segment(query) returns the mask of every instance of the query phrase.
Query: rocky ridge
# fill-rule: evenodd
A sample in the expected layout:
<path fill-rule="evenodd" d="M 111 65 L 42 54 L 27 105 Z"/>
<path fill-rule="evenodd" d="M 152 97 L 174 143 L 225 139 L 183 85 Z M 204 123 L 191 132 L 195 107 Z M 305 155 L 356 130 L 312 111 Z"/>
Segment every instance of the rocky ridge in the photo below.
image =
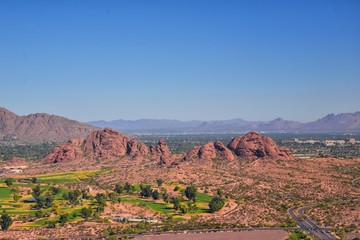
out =
<path fill-rule="evenodd" d="M 55 147 L 44 159 L 44 163 L 55 163 L 74 160 L 82 158 L 86 158 L 100 160 L 108 160 L 117 159 L 124 156 L 128 156 L 136 160 L 145 158 L 157 160 L 160 165 L 166 165 L 177 164 L 178 162 L 171 153 L 170 149 L 164 140 L 160 139 L 158 143 L 149 147 L 137 139 L 129 137 L 109 128 L 101 130 L 97 130 L 88 135 L 85 139 L 74 139 Z M 243 136 L 234 137 L 227 147 L 221 141 L 209 142 L 202 146 L 196 146 L 184 155 L 183 160 L 187 161 L 194 160 L 201 160 L 210 161 L 213 159 L 232 161 L 237 157 L 247 159 L 270 159 L 291 160 L 292 158 L 290 150 L 286 148 L 277 146 L 275 142 L 268 136 L 261 136 L 259 133 L 251 132 Z"/>
<path fill-rule="evenodd" d="M 119 158 L 125 156 L 129 156 L 136 160 L 146 157 L 158 159 L 161 164 L 169 163 L 172 159 L 171 153 L 167 145 L 164 140 L 160 140 L 158 144 L 149 148 L 142 142 L 134 138 L 130 138 L 110 128 L 106 128 L 102 130 L 97 130 L 89 134 L 85 139 L 74 139 L 59 145 L 54 148 L 45 156 L 44 161 L 46 163 L 56 163 L 84 158 L 102 160 Z"/>
<path fill-rule="evenodd" d="M 22 142 L 44 142 L 50 141 L 57 142 L 61 142 L 76 138 L 85 138 L 88 134 L 97 129 L 97 128 L 84 123 L 79 122 L 62 117 L 59 116 L 42 113 L 31 114 L 26 116 L 19 116 L 0 106 L 0 141 L 3 138 L 9 140 L 14 140 Z"/>

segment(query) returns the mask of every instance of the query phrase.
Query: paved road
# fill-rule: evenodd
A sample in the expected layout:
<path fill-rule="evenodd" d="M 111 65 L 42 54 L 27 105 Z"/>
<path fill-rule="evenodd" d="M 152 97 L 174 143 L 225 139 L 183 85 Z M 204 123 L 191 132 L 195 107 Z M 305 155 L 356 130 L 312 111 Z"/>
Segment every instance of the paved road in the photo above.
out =
<path fill-rule="evenodd" d="M 288 213 L 302 230 L 309 233 L 310 235 L 322 240 L 332 240 L 336 239 L 330 232 L 328 228 L 322 228 L 312 221 L 305 215 L 304 210 L 311 206 L 308 206 L 297 209 L 294 207 L 288 209 Z M 296 215 L 296 211 L 298 212 L 301 217 L 301 218 Z"/>

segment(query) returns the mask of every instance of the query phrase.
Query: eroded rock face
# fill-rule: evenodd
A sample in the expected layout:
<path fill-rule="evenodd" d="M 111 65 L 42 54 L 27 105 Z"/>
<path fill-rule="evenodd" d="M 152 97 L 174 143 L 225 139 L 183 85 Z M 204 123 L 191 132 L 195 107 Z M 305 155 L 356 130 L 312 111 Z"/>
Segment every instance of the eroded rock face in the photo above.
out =
<path fill-rule="evenodd" d="M 150 146 L 150 153 L 151 157 L 160 159 L 159 160 L 161 165 L 166 165 L 172 163 L 174 160 L 172 156 L 171 152 L 167 144 L 164 139 L 160 139 L 158 143 L 154 146 Z"/>
<path fill-rule="evenodd" d="M 54 148 L 45 156 L 44 161 L 46 163 L 59 163 L 61 162 L 75 160 L 82 157 L 83 156 L 83 152 L 81 148 L 83 141 L 83 139 L 74 139 L 67 142 L 57 146 Z"/>
<path fill-rule="evenodd" d="M 230 150 L 221 142 L 219 141 L 215 141 L 217 142 L 209 142 L 206 144 L 202 146 L 197 146 L 192 149 L 185 155 L 184 160 L 197 159 L 210 160 L 219 158 L 220 159 L 230 160 L 234 160 L 234 156 Z"/>
<path fill-rule="evenodd" d="M 260 158 L 268 158 L 284 160 L 288 160 L 292 159 L 291 152 L 288 148 L 282 147 L 278 147 L 276 143 L 268 136 L 262 136 L 256 132 L 250 132 L 243 136 L 237 136 L 229 143 L 228 147 L 238 156 L 242 158 L 247 158 L 251 159 Z"/>
<path fill-rule="evenodd" d="M 230 160 L 231 161 L 235 159 L 234 155 L 231 150 L 226 147 L 222 142 L 218 141 L 217 141 L 213 143 L 216 150 L 217 154 L 218 152 L 222 158 L 226 160 Z"/>
<path fill-rule="evenodd" d="M 98 130 L 91 133 L 87 136 L 85 140 L 79 139 L 75 139 L 63 144 L 56 146 L 45 158 L 45 163 L 53 163 L 62 162 L 68 160 L 75 160 L 82 157 L 87 157 L 91 159 L 97 159 L 102 160 L 115 158 L 127 155 L 136 158 L 147 156 L 149 152 L 149 150 L 145 144 L 135 139 L 131 139 L 124 135 L 116 131 L 106 127 L 104 130 Z"/>
<path fill-rule="evenodd" d="M 129 155 L 133 157 L 138 156 L 147 155 L 148 151 L 147 147 L 141 142 L 135 139 L 130 139 L 126 136 L 114 130 L 109 128 L 105 128 L 104 130 L 100 130 L 93 132 L 85 139 L 83 148 L 85 155 L 94 158 L 104 159 L 108 159 Z"/>

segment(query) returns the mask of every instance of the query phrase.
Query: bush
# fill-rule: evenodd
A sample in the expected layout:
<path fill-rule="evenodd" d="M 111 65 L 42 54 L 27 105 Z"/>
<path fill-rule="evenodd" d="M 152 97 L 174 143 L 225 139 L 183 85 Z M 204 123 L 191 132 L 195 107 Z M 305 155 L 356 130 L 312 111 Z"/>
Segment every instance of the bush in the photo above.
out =
<path fill-rule="evenodd" d="M 9 187 L 13 184 L 14 180 L 14 179 L 9 178 L 5 180 L 4 183 L 5 183 L 7 187 Z"/>
<path fill-rule="evenodd" d="M 93 214 L 93 212 L 92 208 L 88 207 L 90 208 L 82 208 L 81 210 L 81 214 L 82 218 L 86 219 L 90 218 Z"/>
<path fill-rule="evenodd" d="M 6 214 L 2 214 L 2 215 L 0 219 L 0 224 L 1 228 L 3 231 L 8 230 L 8 228 L 12 225 L 13 221 L 11 217 L 10 216 Z"/>
<path fill-rule="evenodd" d="M 145 185 L 147 186 L 140 185 L 140 195 L 141 197 L 150 198 L 148 197 L 152 196 L 152 190 L 150 185 Z"/>
<path fill-rule="evenodd" d="M 163 180 L 162 179 L 158 179 L 156 180 L 157 182 L 158 187 L 161 187 L 163 183 Z"/>
<path fill-rule="evenodd" d="M 212 199 L 209 204 L 209 208 L 211 213 L 213 213 L 220 210 L 224 205 L 225 203 L 223 199 L 221 197 L 217 196 L 213 198 Z"/>
<path fill-rule="evenodd" d="M 185 193 L 186 197 L 190 200 L 195 200 L 197 192 L 197 188 L 193 185 L 190 186 L 189 186 L 185 189 Z"/>
<path fill-rule="evenodd" d="M 159 192 L 156 190 L 152 192 L 152 197 L 154 200 L 158 200 L 159 198 Z"/>

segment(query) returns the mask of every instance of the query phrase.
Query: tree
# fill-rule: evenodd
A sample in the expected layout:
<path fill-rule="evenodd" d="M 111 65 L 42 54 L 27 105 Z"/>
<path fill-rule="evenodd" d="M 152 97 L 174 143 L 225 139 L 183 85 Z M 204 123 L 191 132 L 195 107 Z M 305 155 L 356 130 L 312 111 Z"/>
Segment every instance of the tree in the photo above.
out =
<path fill-rule="evenodd" d="M 13 193 L 13 200 L 16 202 L 18 202 L 21 197 L 19 194 L 15 193 L 14 195 Z"/>
<path fill-rule="evenodd" d="M 61 209 L 60 210 L 60 205 L 58 201 L 54 201 L 52 205 L 52 212 L 53 212 L 57 215 L 60 213 Z"/>
<path fill-rule="evenodd" d="M 84 199 L 90 199 L 90 195 L 88 191 L 89 190 L 84 189 L 82 190 L 81 191 L 81 197 Z"/>
<path fill-rule="evenodd" d="M 164 201 L 164 202 L 168 203 L 169 201 L 169 194 L 168 194 L 166 189 L 163 189 L 161 194 L 162 198 Z"/>
<path fill-rule="evenodd" d="M 157 182 L 158 187 L 161 187 L 163 183 L 163 180 L 162 179 L 158 179 L 156 180 Z"/>
<path fill-rule="evenodd" d="M 179 196 L 175 196 L 177 197 L 173 197 L 171 198 L 171 202 L 174 206 L 172 207 L 176 210 L 179 210 L 180 204 L 183 199 Z"/>
<path fill-rule="evenodd" d="M 52 195 L 56 195 L 60 193 L 61 192 L 60 188 L 54 187 L 56 186 L 51 186 L 50 189 L 49 189 Z"/>
<path fill-rule="evenodd" d="M 14 179 L 9 178 L 5 180 L 4 183 L 5 183 L 7 187 L 9 187 L 13 184 L 14 180 Z"/>
<path fill-rule="evenodd" d="M 152 196 L 152 190 L 150 185 L 145 185 L 147 186 L 140 185 L 140 196 L 147 198 L 150 198 L 148 197 Z"/>
<path fill-rule="evenodd" d="M 36 177 L 32 177 L 34 178 L 31 178 L 31 182 L 35 184 L 36 182 L 37 184 L 38 179 Z"/>
<path fill-rule="evenodd" d="M 216 197 L 213 197 L 211 201 L 209 203 L 209 208 L 211 213 L 213 213 L 220 210 L 224 205 L 225 204 L 224 200 L 220 197 L 218 196 L 214 196 Z"/>
<path fill-rule="evenodd" d="M 217 195 L 222 198 L 223 197 L 223 193 L 221 189 L 219 187 L 217 190 Z"/>
<path fill-rule="evenodd" d="M 67 192 L 69 193 L 64 193 L 63 196 L 64 199 L 69 201 L 71 205 L 75 205 L 79 204 L 79 198 L 81 195 L 81 194 L 80 190 L 76 190 L 72 191 Z"/>
<path fill-rule="evenodd" d="M 103 212 L 106 205 L 106 198 L 105 194 L 101 193 L 97 193 L 95 197 L 96 201 L 98 205 L 97 210 L 97 212 Z"/>
<path fill-rule="evenodd" d="M 14 201 L 17 202 L 19 202 L 17 201 L 21 198 L 19 189 L 15 187 L 14 187 L 12 188 L 11 188 L 10 192 L 13 196 Z"/>
<path fill-rule="evenodd" d="M 48 208 L 52 207 L 53 201 L 54 199 L 52 197 L 48 196 L 39 196 L 41 197 L 34 198 L 36 199 L 36 203 L 35 208 L 38 209 L 44 208 Z"/>
<path fill-rule="evenodd" d="M 114 191 L 118 193 L 118 194 L 122 194 L 124 190 L 124 188 L 121 184 L 117 183 L 115 186 Z"/>
<path fill-rule="evenodd" d="M 152 192 L 152 197 L 154 200 L 158 200 L 159 198 L 159 192 L 156 190 Z"/>
<path fill-rule="evenodd" d="M 8 230 L 10 226 L 11 226 L 13 222 L 12 218 L 8 215 L 6 214 L 2 214 L 2 215 L 0 219 L 0 224 L 1 228 L 3 231 Z"/>
<path fill-rule="evenodd" d="M 132 186 L 130 183 L 126 182 L 124 186 L 124 190 L 128 192 L 129 194 L 130 190 L 131 192 Z"/>
<path fill-rule="evenodd" d="M 93 215 L 93 211 L 92 208 L 88 207 L 90 208 L 88 208 L 85 207 L 81 209 L 81 215 L 84 219 L 88 219 L 89 218 Z"/>
<path fill-rule="evenodd" d="M 69 219 L 69 214 L 61 214 L 59 220 L 60 225 L 62 226 L 66 225 L 65 224 Z"/>
<path fill-rule="evenodd" d="M 37 186 L 32 189 L 32 196 L 35 198 L 39 198 L 42 192 L 42 191 L 39 184 Z"/>
<path fill-rule="evenodd" d="M 196 199 L 197 189 L 194 185 L 190 185 L 192 186 L 188 186 L 185 191 L 185 193 L 186 197 L 190 200 L 194 200 L 193 201 Z"/>

